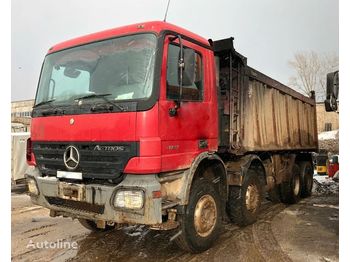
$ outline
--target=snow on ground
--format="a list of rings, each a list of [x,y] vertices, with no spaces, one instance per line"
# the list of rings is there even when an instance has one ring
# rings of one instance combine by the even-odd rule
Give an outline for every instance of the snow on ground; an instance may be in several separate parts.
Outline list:
[[[128,235],[133,237],[138,236],[140,236],[142,238],[147,234],[149,233],[150,229],[144,227],[146,226],[143,225],[129,225],[131,226],[124,227],[122,230]]]
[[[329,175],[322,175],[314,174],[314,180],[317,180],[317,182],[322,183],[327,183],[331,180],[333,180],[327,176]]]
[[[313,190],[312,190],[314,195],[324,195],[339,194],[339,182],[337,182],[327,176],[323,175],[324,176],[318,175],[314,175],[314,181]]]
[[[332,140],[339,139],[339,130],[334,130],[332,131],[322,132],[319,134],[318,135],[318,140]]]

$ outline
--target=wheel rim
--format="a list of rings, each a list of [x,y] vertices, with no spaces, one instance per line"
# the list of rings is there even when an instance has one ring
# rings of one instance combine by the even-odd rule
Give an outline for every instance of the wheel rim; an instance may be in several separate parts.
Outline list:
[[[213,197],[209,195],[203,195],[198,201],[195,208],[194,217],[194,221],[195,229],[198,235],[202,236],[200,237],[205,237],[211,234],[215,226],[217,218],[217,207],[215,201]]]
[[[294,182],[293,191],[295,196],[297,196],[299,194],[300,188],[300,178],[297,174],[294,178]]]
[[[248,211],[255,212],[258,206],[259,198],[259,191],[256,184],[252,184],[247,187],[246,196],[246,206]]]

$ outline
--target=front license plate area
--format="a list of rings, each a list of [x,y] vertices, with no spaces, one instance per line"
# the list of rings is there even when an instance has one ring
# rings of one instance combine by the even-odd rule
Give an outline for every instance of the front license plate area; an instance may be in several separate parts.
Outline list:
[[[57,178],[64,178],[71,179],[82,180],[82,173],[80,172],[71,172],[61,171],[57,171]]]
[[[78,201],[85,201],[86,196],[85,191],[86,193],[85,186],[86,185],[75,184],[63,182],[60,182],[58,185],[58,194],[60,198]]]

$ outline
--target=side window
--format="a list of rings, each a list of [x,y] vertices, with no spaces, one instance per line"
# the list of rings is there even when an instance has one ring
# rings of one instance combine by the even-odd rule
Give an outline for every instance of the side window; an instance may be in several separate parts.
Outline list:
[[[167,69],[167,99],[172,99],[170,100],[178,99],[180,94],[179,82],[178,67],[180,48],[179,46],[174,44],[170,44],[168,48]],[[194,69],[195,73],[194,82],[192,85],[183,85],[182,96],[182,100],[187,101],[201,101],[203,98],[203,92],[202,59],[199,53],[195,52]]]

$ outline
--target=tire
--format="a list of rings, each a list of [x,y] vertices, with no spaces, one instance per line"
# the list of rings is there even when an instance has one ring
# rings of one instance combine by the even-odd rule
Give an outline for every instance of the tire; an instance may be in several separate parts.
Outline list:
[[[304,162],[302,162],[299,164],[301,177],[301,197],[307,197],[311,196],[312,192],[313,184],[313,168],[311,163],[306,161]]]
[[[175,239],[176,244],[181,248],[192,253],[200,253],[210,248],[219,235],[222,222],[222,211],[220,195],[214,188],[214,184],[206,179],[200,178],[193,182],[190,194],[189,202],[185,209],[184,214],[178,214],[177,218],[180,224],[180,229],[182,233]],[[200,223],[204,219],[204,221],[210,221],[213,223]],[[213,212],[208,212],[209,209]]]
[[[112,230],[116,227],[113,225],[114,226],[108,225],[106,225],[104,229],[98,228],[95,222],[91,220],[83,219],[78,219],[78,220],[82,226],[83,226],[91,231],[96,232],[100,232]]]
[[[293,204],[297,203],[300,199],[301,193],[301,185],[302,187],[301,180],[301,176],[299,167],[295,164],[294,165],[292,169],[292,173],[291,176],[289,180],[281,183],[281,201],[284,203]]]
[[[257,219],[258,214],[260,209],[261,203],[263,196],[263,192],[261,183],[257,175],[252,171],[248,171],[244,178],[243,185],[241,186],[229,186],[229,194],[227,206],[227,213],[231,221],[236,224],[240,226],[246,226],[254,223]]]

